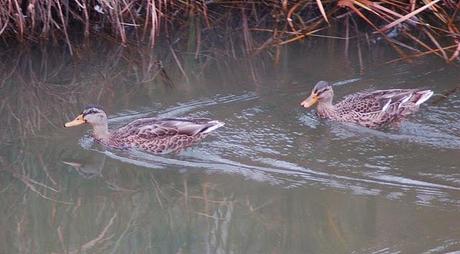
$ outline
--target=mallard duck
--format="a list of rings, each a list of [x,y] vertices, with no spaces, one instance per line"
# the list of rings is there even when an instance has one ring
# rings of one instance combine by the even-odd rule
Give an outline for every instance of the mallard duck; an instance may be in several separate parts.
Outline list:
[[[336,104],[332,104],[334,93],[331,85],[325,81],[319,81],[314,87],[309,97],[300,103],[303,107],[308,108],[317,103],[317,113],[320,118],[324,118],[342,122],[352,122],[368,128],[377,128],[392,123],[396,123],[408,115],[416,111],[422,103],[428,100],[433,94],[432,90],[410,89],[395,89],[367,91],[360,92],[346,96],[343,100]]]
[[[138,119],[114,131],[109,130],[108,125],[107,114],[99,107],[91,106],[86,108],[72,121],[65,123],[64,127],[72,127],[87,123],[91,125],[93,129],[93,136],[97,142],[110,147],[122,149],[129,149],[133,148],[153,153],[161,153],[179,151],[201,140],[211,132],[224,125],[224,123],[214,120],[202,118],[185,119],[179,118],[144,118]]]

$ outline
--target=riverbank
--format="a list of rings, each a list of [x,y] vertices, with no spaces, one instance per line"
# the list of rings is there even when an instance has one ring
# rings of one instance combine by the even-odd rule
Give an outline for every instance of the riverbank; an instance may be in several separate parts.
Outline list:
[[[88,39],[92,36],[103,36],[114,40],[124,46],[131,44],[141,44],[153,47],[160,41],[170,44],[180,40],[184,48],[197,54],[217,45],[233,52],[238,40],[244,42],[243,55],[254,55],[268,49],[273,51],[275,62],[279,61],[281,46],[312,38],[323,37],[332,40],[345,40],[348,48],[358,44],[370,45],[382,42],[388,44],[405,60],[427,55],[436,55],[448,63],[457,61],[460,50],[460,41],[458,9],[459,5],[451,1],[384,1],[378,2],[347,0],[331,1],[298,0],[294,1],[175,1],[156,0],[140,1],[95,1],[83,0],[70,2],[58,0],[35,1],[2,0],[0,11],[0,35],[4,43],[14,43],[18,41],[27,44],[65,43],[70,53],[75,55],[75,45]]]

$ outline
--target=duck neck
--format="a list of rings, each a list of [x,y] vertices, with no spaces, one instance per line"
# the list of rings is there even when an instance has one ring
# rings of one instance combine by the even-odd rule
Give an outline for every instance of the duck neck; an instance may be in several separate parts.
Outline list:
[[[325,117],[327,118],[331,116],[332,116],[336,109],[336,108],[332,103],[332,98],[331,100],[323,101],[319,102],[317,108],[318,113],[321,117]]]
[[[102,141],[102,142],[106,142],[109,140],[110,134],[108,130],[108,124],[106,123],[103,124],[93,125],[93,134],[96,139]]]

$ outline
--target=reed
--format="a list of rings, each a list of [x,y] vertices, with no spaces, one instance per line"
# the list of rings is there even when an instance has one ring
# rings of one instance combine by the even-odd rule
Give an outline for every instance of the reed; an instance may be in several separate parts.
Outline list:
[[[188,49],[193,50],[196,57],[209,46],[224,45],[227,50],[233,50],[232,46],[233,40],[243,40],[245,54],[256,54],[267,48],[274,48],[278,56],[280,46],[315,37],[324,37],[356,42],[363,41],[371,43],[381,40],[392,46],[400,55],[402,60],[427,55],[435,55],[450,63],[456,60],[460,53],[459,11],[460,4],[454,1],[428,0],[415,1],[411,0],[384,0],[379,2],[364,0],[283,0],[279,1],[269,0],[260,1],[242,0],[209,0],[186,1],[174,0],[76,0],[72,1],[54,0],[35,1],[0,0],[0,35],[6,43],[11,40],[35,43],[42,41],[65,42],[70,53],[74,54],[74,43],[94,35],[106,34],[114,37],[123,45],[142,42],[152,47],[161,39],[173,44],[175,39],[185,42]],[[232,40],[222,40],[231,36]]]

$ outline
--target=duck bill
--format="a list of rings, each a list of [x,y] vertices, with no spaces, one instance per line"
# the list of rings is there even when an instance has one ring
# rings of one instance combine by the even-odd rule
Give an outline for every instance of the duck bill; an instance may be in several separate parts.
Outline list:
[[[310,95],[308,98],[301,102],[301,106],[306,107],[304,108],[308,108],[312,106],[318,101],[318,97],[315,95]]]
[[[84,119],[82,114],[80,114],[80,115],[76,117],[73,121],[68,122],[63,125],[66,127],[72,127],[80,125],[86,123],[86,121]]]

